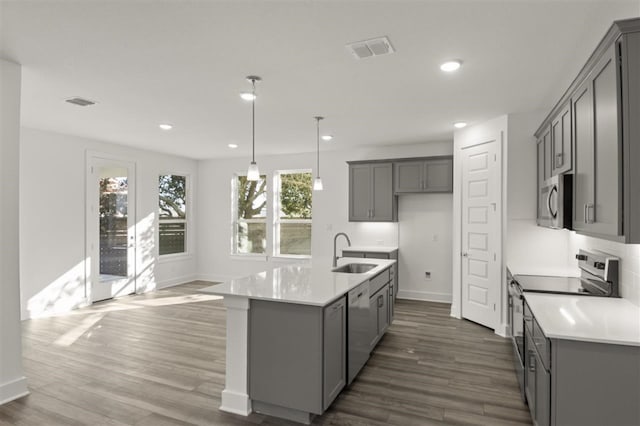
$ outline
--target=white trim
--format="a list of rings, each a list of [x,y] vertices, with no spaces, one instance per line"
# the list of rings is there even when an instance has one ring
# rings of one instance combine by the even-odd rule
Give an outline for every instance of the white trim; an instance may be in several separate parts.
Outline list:
[[[399,290],[397,295],[397,299],[401,299],[416,300],[433,302],[446,303],[452,303],[452,294],[448,293],[431,292],[423,291],[415,291]]]
[[[224,304],[227,310],[226,327],[227,331],[226,358],[226,372],[225,387],[222,393],[220,410],[246,416],[251,413],[251,400],[248,394],[248,343],[249,311],[250,307],[249,299],[245,297],[224,296]]]
[[[0,405],[7,403],[14,400],[25,396],[29,394],[29,391],[27,385],[27,378],[23,376],[9,382],[4,383],[0,385]]]
[[[169,263],[180,261],[184,261],[193,259],[194,255],[190,253],[171,253],[173,254],[159,255],[158,258],[158,264]]]
[[[505,338],[510,337],[509,335],[508,337],[508,328],[507,324],[501,322],[498,325],[494,330],[495,334]]]
[[[173,278],[166,280],[156,282],[156,289],[162,289],[179,285],[184,284],[197,280],[197,274],[191,274],[185,276]]]
[[[278,263],[311,263],[312,257],[309,255],[281,255],[279,256],[272,256],[271,260]]]
[[[264,262],[268,261],[268,257],[267,255],[255,254],[230,254],[229,256],[231,260],[239,261],[264,261]]]

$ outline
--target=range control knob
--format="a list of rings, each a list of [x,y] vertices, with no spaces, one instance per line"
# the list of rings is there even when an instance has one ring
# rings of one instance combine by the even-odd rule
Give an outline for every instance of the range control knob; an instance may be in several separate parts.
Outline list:
[[[603,270],[605,269],[605,263],[601,262],[594,262],[594,266],[596,269]]]
[[[585,255],[581,254],[576,254],[575,257],[577,260],[581,261],[585,261],[589,258]]]

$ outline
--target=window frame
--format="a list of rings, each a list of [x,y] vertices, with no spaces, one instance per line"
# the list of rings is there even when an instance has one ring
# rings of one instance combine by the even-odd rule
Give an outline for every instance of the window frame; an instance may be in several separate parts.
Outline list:
[[[275,170],[273,176],[273,186],[272,233],[273,237],[272,252],[273,257],[277,259],[297,259],[304,260],[313,258],[311,253],[307,255],[287,254],[280,253],[280,227],[282,223],[294,224],[299,223],[307,223],[313,226],[313,172],[311,168],[305,168],[303,169],[291,169]],[[311,184],[312,202],[311,219],[286,219],[283,221],[280,217],[280,211],[281,201],[280,197],[281,189],[281,180],[280,176],[284,174],[301,174],[306,173],[311,174],[312,181]],[[312,247],[312,231],[310,235],[310,252]]]
[[[192,193],[191,174],[186,172],[162,172],[158,173],[158,202],[157,206],[158,210],[158,224],[156,233],[156,251],[159,261],[166,262],[177,260],[192,256],[191,243],[192,213],[193,209],[191,208],[192,202]],[[171,218],[161,219],[159,211],[159,179],[163,176],[179,176],[185,178],[185,218]],[[175,253],[160,254],[160,223],[172,224],[170,223],[184,223],[185,227],[184,238],[184,251]]]
[[[269,189],[268,173],[261,173],[260,177],[264,179],[267,186],[265,192],[266,203],[265,210],[265,215],[264,219],[243,219],[238,217],[238,177],[247,176],[246,172],[238,172],[232,174],[231,183],[231,225],[230,230],[231,234],[230,239],[230,256],[253,260],[267,260],[269,251],[269,237],[268,233],[269,227]],[[242,253],[238,251],[238,225],[241,223],[265,223],[265,248],[263,253]]]

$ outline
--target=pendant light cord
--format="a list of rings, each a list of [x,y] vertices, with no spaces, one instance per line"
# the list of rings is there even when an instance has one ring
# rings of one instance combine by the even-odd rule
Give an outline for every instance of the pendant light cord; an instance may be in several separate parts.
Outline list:
[[[255,79],[252,79],[252,87],[253,85],[252,93],[253,97],[252,98],[252,163],[255,163],[255,97]]]
[[[317,171],[316,176],[319,177],[320,177],[319,155],[319,123],[321,119],[320,117],[316,117],[317,123]]]

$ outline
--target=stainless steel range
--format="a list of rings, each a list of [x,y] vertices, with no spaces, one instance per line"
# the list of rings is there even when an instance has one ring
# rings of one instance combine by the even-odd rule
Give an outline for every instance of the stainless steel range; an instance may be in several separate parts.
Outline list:
[[[601,252],[580,250],[576,257],[579,261],[581,277],[567,277],[532,275],[513,275],[507,267],[507,283],[509,295],[508,312],[509,330],[512,337],[516,371],[524,400],[524,319],[523,315],[524,301],[523,293],[527,292],[550,293],[606,297],[619,297],[619,281],[618,277],[619,263],[619,258]]]

